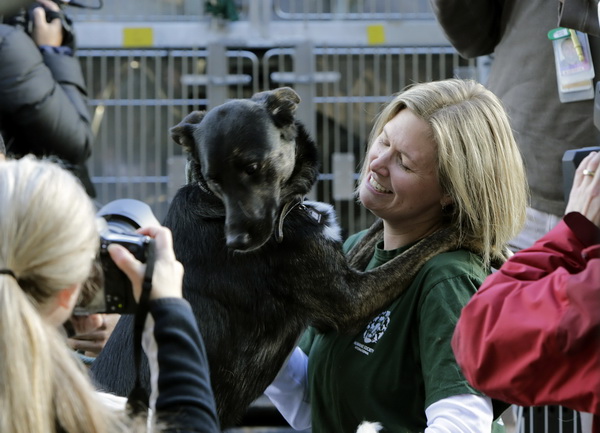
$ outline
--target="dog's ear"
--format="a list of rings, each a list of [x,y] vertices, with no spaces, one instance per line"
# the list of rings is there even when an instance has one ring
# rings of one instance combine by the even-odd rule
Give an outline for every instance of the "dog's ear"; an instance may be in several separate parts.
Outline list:
[[[294,115],[298,105],[301,100],[298,94],[291,87],[282,87],[274,90],[257,93],[250,99],[259,102],[263,102],[268,112],[271,116],[276,126],[281,127],[289,125],[294,123]]]
[[[207,112],[203,111],[194,111],[189,114],[178,124],[170,128],[171,137],[175,142],[184,147],[187,152],[191,154],[195,154],[195,143],[193,134],[197,124],[201,122]]]

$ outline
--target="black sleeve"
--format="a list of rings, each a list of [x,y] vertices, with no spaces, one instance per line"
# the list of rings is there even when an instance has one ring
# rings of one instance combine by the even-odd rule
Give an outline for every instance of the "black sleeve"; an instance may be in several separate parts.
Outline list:
[[[83,163],[90,156],[93,137],[89,112],[87,104],[87,95],[79,60],[68,55],[47,50],[42,53],[28,35],[20,29],[0,23],[0,95],[0,121],[7,140],[7,150],[17,155],[32,153],[39,155],[56,155],[73,164]]]
[[[600,37],[600,22],[597,10],[597,2],[590,0],[563,0],[557,2],[559,14],[558,26],[578,30],[592,36]]]
[[[446,37],[460,55],[466,58],[471,58],[492,53],[501,36],[501,29],[502,11],[501,2],[497,0],[429,0],[432,10]]]
[[[204,344],[189,303],[182,299],[166,298],[150,302],[150,313],[155,321],[153,334],[158,350],[157,358],[158,364],[158,395],[155,408],[159,422],[166,422],[168,432],[220,432],[220,428],[213,394],[210,382],[209,367]]]

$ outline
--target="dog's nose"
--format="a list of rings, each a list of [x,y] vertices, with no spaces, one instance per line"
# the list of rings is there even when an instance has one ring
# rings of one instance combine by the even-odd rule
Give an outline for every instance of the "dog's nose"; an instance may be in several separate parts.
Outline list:
[[[239,250],[243,251],[248,249],[250,245],[251,241],[251,236],[247,233],[240,233],[232,235],[228,235],[226,241],[227,247],[234,250]]]

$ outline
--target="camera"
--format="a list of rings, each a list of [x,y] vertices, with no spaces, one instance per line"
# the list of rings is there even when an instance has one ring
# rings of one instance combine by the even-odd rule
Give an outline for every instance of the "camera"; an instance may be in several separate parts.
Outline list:
[[[63,30],[63,41],[62,45],[70,47],[74,50],[75,41],[75,37],[71,18],[66,15],[64,11],[64,5],[68,4],[61,0],[51,0],[60,7],[60,11],[56,11],[48,9],[43,4],[36,2],[32,2],[27,8],[20,8],[16,14],[9,17],[5,17],[4,23],[22,28],[30,37],[33,32],[34,25],[33,10],[38,7],[42,7],[45,11],[46,15],[46,21],[49,23],[58,17],[61,22]]]
[[[114,243],[124,246],[141,262],[146,263],[149,249],[153,247],[153,239],[135,232],[138,228],[150,225],[160,225],[148,205],[137,200],[129,199],[120,199],[111,202],[102,207],[97,213],[99,229],[100,247],[90,277],[83,285],[81,298],[74,310],[74,315],[84,315],[100,313],[134,314],[137,306],[133,293],[132,285],[128,277],[115,265],[108,252],[108,246]]]

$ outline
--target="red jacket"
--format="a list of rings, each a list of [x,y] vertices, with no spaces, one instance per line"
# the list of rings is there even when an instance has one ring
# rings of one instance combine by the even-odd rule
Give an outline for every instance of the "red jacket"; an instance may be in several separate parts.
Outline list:
[[[560,405],[580,411],[595,413],[594,432],[600,432],[600,311],[600,230],[579,213],[570,213],[551,231],[530,248],[518,252],[502,266],[500,270],[490,275],[463,310],[455,331],[452,344],[457,360],[469,382],[476,388],[493,398],[524,406]]]

